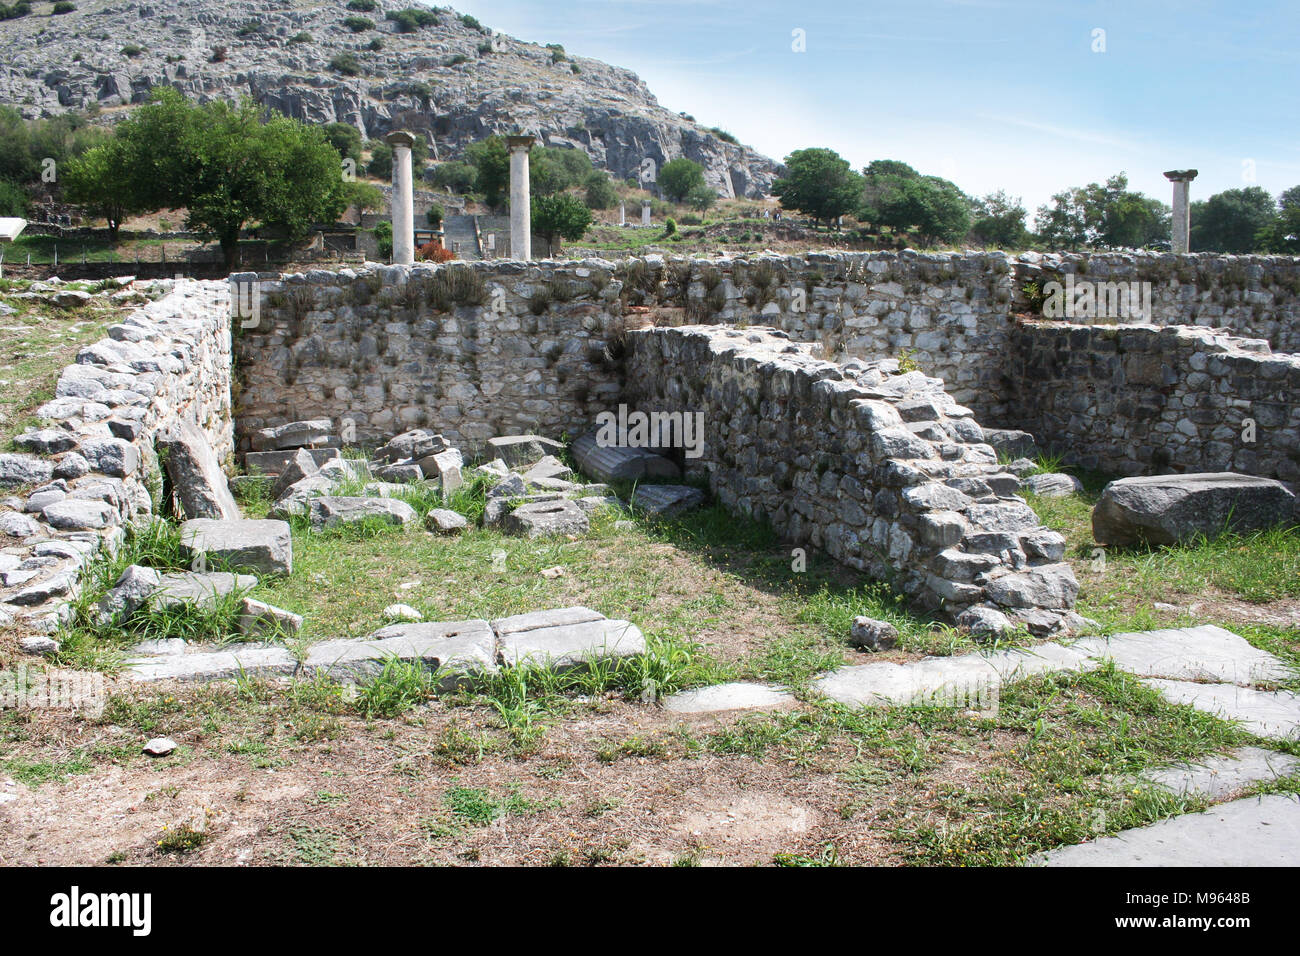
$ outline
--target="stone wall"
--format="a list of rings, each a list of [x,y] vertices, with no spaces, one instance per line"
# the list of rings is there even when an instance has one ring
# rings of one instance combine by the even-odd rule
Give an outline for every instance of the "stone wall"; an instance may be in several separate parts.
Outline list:
[[[1216,335],[1204,329],[1139,326],[1107,327],[1041,321],[1020,323],[1012,334],[1010,378],[1017,384],[1016,421],[1047,446],[1065,454],[1066,462],[1122,475],[1230,470],[1289,481],[1300,480],[1300,355],[1275,355],[1265,341]]]
[[[104,544],[115,547],[127,522],[152,514],[161,503],[164,483],[154,443],[159,432],[175,422],[190,421],[200,426],[219,457],[229,459],[234,449],[231,385],[230,301],[226,282],[162,282],[168,294],[134,311],[108,330],[108,337],[82,349],[58,379],[54,398],[36,411],[42,425],[15,437],[16,453],[0,455],[0,517],[0,619],[19,619],[27,630],[49,632],[56,626],[61,605],[75,592],[81,567]]]
[[[1300,353],[1300,258],[1284,256],[1229,256],[1205,253],[1186,255],[1143,253],[1081,253],[1046,255],[1025,254],[1014,260],[1016,304],[1019,309],[1030,306],[1022,291],[1027,282],[1063,281],[1065,274],[1098,282],[1150,282],[1153,314],[1136,322],[1160,326],[1189,325],[1220,329],[1238,336],[1266,339],[1275,351]],[[1116,318],[1070,318],[1080,324],[1116,324]]]
[[[895,360],[838,364],[815,358],[812,346],[795,344],[784,331],[703,327],[630,331],[625,400],[634,411],[703,414],[703,456],[685,460],[688,472],[704,477],[727,509],[767,520],[787,540],[820,548],[841,562],[893,582],[920,603],[955,617],[973,606],[1018,618],[1045,632],[1068,620],[1078,587],[1068,566],[1062,563],[1065,539],[1040,525],[1033,511],[1015,495],[1020,482],[1001,467],[971,413],[946,394],[942,382],[915,371],[900,373]]]

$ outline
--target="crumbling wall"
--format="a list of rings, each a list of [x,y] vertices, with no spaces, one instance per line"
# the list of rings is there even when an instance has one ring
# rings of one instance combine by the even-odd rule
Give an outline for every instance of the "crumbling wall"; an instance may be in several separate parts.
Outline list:
[[[820,548],[842,563],[888,579],[920,603],[955,617],[975,606],[1022,620],[1045,633],[1063,623],[1069,626],[1078,584],[1063,559],[1065,539],[1040,525],[1034,512],[1015,494],[1020,482],[999,465],[970,410],[955,403],[940,381],[916,371],[900,372],[896,361],[833,363],[819,359],[780,330],[691,327],[630,331],[625,401],[638,411],[703,414],[703,455],[686,461],[688,471],[705,476],[714,493],[727,509],[767,520],[786,539]]]
[[[62,606],[76,590],[81,567],[101,546],[115,547],[127,522],[150,515],[161,501],[163,484],[154,442],[158,432],[182,420],[198,424],[220,458],[230,459],[234,448],[231,384],[230,302],[226,282],[179,282],[163,297],[136,310],[108,329],[108,337],[82,349],[58,379],[54,398],[35,412],[42,424],[15,438],[16,453],[0,455],[0,488],[10,489],[0,505],[0,542],[7,567],[0,571],[0,622],[11,617],[30,630],[48,632],[56,628]]]
[[[1012,334],[1010,370],[1017,394],[1011,417],[1071,463],[1113,474],[1132,475],[1177,472],[1233,471],[1288,481],[1300,480],[1300,355],[1273,355],[1266,341],[1216,335],[1204,329],[1139,326],[1094,326],[1041,321],[1020,323]]]

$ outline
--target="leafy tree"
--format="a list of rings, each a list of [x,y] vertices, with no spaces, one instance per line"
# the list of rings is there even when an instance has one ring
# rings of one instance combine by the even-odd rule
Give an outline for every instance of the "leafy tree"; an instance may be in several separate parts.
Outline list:
[[[492,136],[472,144],[466,149],[465,158],[476,169],[476,187],[484,196],[484,201],[489,207],[498,208],[504,206],[509,189],[510,165],[508,150],[505,140],[499,136]]]
[[[956,242],[968,232],[971,224],[971,202],[954,183],[940,177],[922,175],[908,164],[893,160],[876,160],[864,170],[859,218],[876,226],[886,226],[898,232],[915,232],[920,236],[922,244],[949,243]]]
[[[548,255],[554,252],[560,239],[576,240],[582,237],[593,221],[592,213],[583,202],[574,196],[562,193],[554,195],[533,197],[531,204],[532,230],[548,241]]]
[[[1005,191],[999,190],[974,201],[972,232],[982,243],[1003,249],[1019,249],[1025,247],[1029,239],[1029,233],[1025,223],[1027,213],[1019,197],[1009,197]]]
[[[171,87],[156,91],[153,101],[119,124],[117,131],[131,164],[127,182],[143,208],[186,208],[188,229],[219,242],[228,268],[235,266],[240,232],[250,222],[282,230],[293,240],[306,234],[317,220],[335,220],[347,203],[336,152],[319,129],[279,115],[264,120],[261,109],[248,99],[235,106],[219,101],[195,106]]]
[[[861,203],[857,211],[858,219],[877,227],[885,224],[883,206],[894,201],[906,182],[917,180],[922,175],[907,163],[893,160],[874,160],[864,169]]]
[[[685,202],[697,211],[704,212],[713,206],[716,202],[718,197],[715,191],[706,185],[701,185],[691,189],[685,198]]]
[[[61,178],[65,196],[69,201],[85,207],[90,213],[107,221],[110,243],[117,243],[120,226],[130,216],[147,210],[150,204],[140,196],[139,184],[132,177],[133,160],[127,140],[119,138],[91,149],[65,164]]]
[[[602,171],[592,171],[585,180],[585,200],[588,207],[594,210],[603,210],[611,208],[618,202],[618,195],[608,174]]]
[[[393,152],[392,147],[382,140],[370,140],[367,144],[370,151],[370,159],[365,168],[369,176],[386,180],[391,179],[393,166]]]
[[[376,211],[385,208],[387,201],[382,190],[374,184],[362,181],[344,182],[344,193],[346,205],[354,206],[361,211]]]
[[[433,204],[426,212],[426,220],[430,228],[436,229],[442,224],[445,215],[445,211],[441,205]]]
[[[658,173],[658,184],[668,198],[676,202],[683,202],[693,189],[705,185],[704,171],[701,165],[685,157],[681,157],[664,164]]]
[[[1272,196],[1261,186],[1232,189],[1213,195],[1209,199],[1191,204],[1191,251],[1209,251],[1236,254],[1243,254],[1257,251],[1267,243],[1278,213],[1278,207]]]
[[[1053,196],[1051,203],[1040,207],[1036,215],[1036,225],[1041,243],[1052,248],[1079,248],[1086,246],[1111,248],[1151,246],[1167,240],[1169,233],[1169,209],[1160,201],[1129,190],[1127,176],[1120,173],[1108,178],[1104,184],[1094,183],[1066,190]]]
[[[0,216],[24,218],[26,214],[29,200],[25,190],[17,183],[8,179],[0,179]]]
[[[391,221],[384,221],[377,224],[373,230],[377,243],[379,258],[384,259],[392,258],[393,251],[393,229]]]
[[[337,150],[341,158],[349,158],[359,162],[362,157],[362,138],[360,132],[351,124],[335,122],[324,127],[325,136],[333,147]]]
[[[430,182],[436,186],[449,188],[454,192],[462,194],[473,192],[475,187],[477,172],[474,166],[468,162],[458,161],[447,161],[434,166],[429,174]]]
[[[863,187],[862,177],[850,169],[849,163],[832,150],[825,148],[808,148],[792,152],[785,160],[787,175],[776,180],[772,188],[773,193],[779,197],[783,208],[797,210],[811,216],[818,222],[831,221],[852,210],[858,201]]]
[[[551,195],[583,183],[592,170],[591,159],[583,150],[536,146],[530,152],[530,190],[536,195]]]
[[[1272,252],[1296,254],[1300,252],[1300,186],[1295,186],[1283,192],[1278,199],[1278,213],[1261,236],[1262,248]]]

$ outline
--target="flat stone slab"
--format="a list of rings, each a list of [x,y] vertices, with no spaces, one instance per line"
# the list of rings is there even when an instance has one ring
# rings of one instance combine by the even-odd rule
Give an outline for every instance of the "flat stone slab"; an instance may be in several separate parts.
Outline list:
[[[561,535],[580,535],[589,532],[589,520],[585,510],[574,501],[561,499],[546,501],[526,502],[502,517],[500,521],[501,530],[508,534],[533,538]]]
[[[191,555],[203,554],[208,562],[221,562],[218,566],[250,570],[263,575],[289,575],[292,570],[292,539],[290,526],[286,521],[267,519],[227,521],[211,519],[191,519],[181,525],[181,538],[184,546]]]
[[[163,680],[196,681],[209,681],[235,678],[243,675],[251,677],[290,676],[298,670],[298,662],[286,649],[278,647],[244,647],[239,649],[145,657],[128,661],[123,673],[132,680],[143,682]]]
[[[258,452],[249,452],[245,457],[245,468],[248,473],[264,475],[274,478],[278,477],[300,451],[311,456],[317,468],[333,458],[341,456],[338,448],[314,448],[280,451]]]
[[[509,468],[534,464],[548,456],[557,456],[563,453],[564,447],[562,443],[536,435],[513,435],[488,439],[486,458],[504,460]]]
[[[155,608],[163,609],[187,603],[210,607],[216,604],[219,599],[232,593],[236,590],[249,590],[257,585],[256,576],[223,572],[174,572],[161,575],[158,587],[149,595],[149,604]]]
[[[661,702],[664,709],[670,712],[684,714],[696,714],[746,710],[765,710],[794,705],[796,701],[793,695],[781,689],[767,685],[743,682],[733,682],[688,690],[663,698]]]
[[[620,659],[646,653],[647,647],[642,631],[626,620],[599,620],[585,623],[517,631],[498,636],[498,661],[505,666],[533,665],[550,667],[558,671],[584,666],[599,660]]]
[[[1271,479],[1227,472],[1124,478],[1107,485],[1092,514],[1093,535],[1099,543],[1121,545],[1141,543],[1172,544],[1200,534],[1211,536],[1228,526],[1239,531],[1265,528],[1291,519],[1296,498],[1281,482]]]
[[[1179,795],[1199,795],[1214,800],[1222,800],[1256,783],[1270,781],[1294,773],[1300,766],[1300,758],[1255,747],[1243,747],[1228,755],[1216,755],[1194,764],[1181,764],[1143,773],[1139,779],[1165,788]]]
[[[1157,690],[1168,700],[1174,703],[1187,704],[1225,719],[1239,721],[1246,730],[1259,736],[1291,739],[1300,737],[1300,695],[1287,691],[1266,692],[1229,684],[1210,684],[1158,679],[1144,679],[1143,683]]]
[[[1149,867],[1182,866],[1221,867],[1300,866],[1300,798],[1289,794],[1251,797],[1219,805],[1201,813],[1183,815],[1086,843],[1050,851],[1035,860],[1041,865],[1059,867]]]
[[[619,446],[599,446],[594,433],[577,438],[571,449],[575,461],[582,472],[592,478],[602,482],[619,481],[637,481],[647,477],[680,478],[680,470],[672,461],[647,449]]]
[[[633,505],[649,514],[665,518],[671,518],[703,505],[705,500],[704,494],[700,489],[682,485],[642,485],[637,486],[632,499]]]
[[[1205,625],[1197,627],[1117,634],[1109,638],[1101,656],[1112,659],[1118,669],[1140,676],[1192,681],[1209,681],[1246,685],[1266,681],[1289,679],[1296,674],[1283,660],[1253,646],[1236,634],[1216,626]]]
[[[410,505],[401,500],[388,498],[346,497],[325,496],[307,500],[309,520],[312,527],[318,529],[360,522],[370,518],[377,518],[396,526],[405,525],[418,521],[418,515]]]
[[[554,609],[525,613],[492,620],[489,624],[498,637],[505,637],[509,635],[531,630],[573,625],[605,620],[604,615],[582,606],[574,606],[569,608]]]
[[[997,669],[983,655],[972,654],[943,658],[928,658],[903,664],[888,662],[844,667],[813,682],[814,689],[839,703],[860,707],[895,706],[952,706],[967,709],[981,709],[999,689],[1002,681]]]
[[[452,689],[466,674],[490,672],[496,669],[494,632],[483,619],[454,622],[397,624],[380,629],[362,640],[346,640],[323,642],[312,646],[303,665],[303,671],[310,674],[323,674],[335,680],[357,683],[380,675],[389,660],[420,661],[431,671],[444,670],[448,673],[439,683],[439,689]]]
[[[189,518],[239,519],[241,515],[221,468],[216,454],[205,433],[194,423],[186,421],[171,426],[158,436],[157,444],[184,514]]]
[[[311,420],[291,422],[276,427],[262,429],[254,433],[251,440],[254,451],[268,451],[285,450],[325,444],[330,441],[332,434],[332,424],[330,419]]]

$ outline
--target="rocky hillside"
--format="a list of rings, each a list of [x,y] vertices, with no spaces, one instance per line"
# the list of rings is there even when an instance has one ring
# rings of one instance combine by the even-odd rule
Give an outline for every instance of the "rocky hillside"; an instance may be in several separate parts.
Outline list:
[[[437,22],[405,32],[384,16],[419,3],[376,0],[372,11],[350,10],[342,0],[77,0],[77,10],[54,17],[49,3],[37,3],[28,17],[0,22],[0,100],[33,117],[99,105],[107,115],[148,99],[152,87],[171,84],[198,100],[245,94],[288,115],[316,123],[347,122],[371,138],[400,127],[431,134],[435,158],[449,158],[475,139],[517,130],[537,135],[547,145],[579,147],[618,178],[636,177],[646,157],[658,165],[682,155],[703,164],[708,180],[723,196],[758,196],[766,193],[779,168],[773,161],[745,147],[726,142],[692,120],[662,108],[636,74],[601,62],[509,38],[447,8],[436,8]],[[372,21],[355,32],[343,22],[350,17]]]

